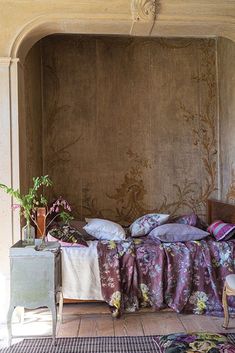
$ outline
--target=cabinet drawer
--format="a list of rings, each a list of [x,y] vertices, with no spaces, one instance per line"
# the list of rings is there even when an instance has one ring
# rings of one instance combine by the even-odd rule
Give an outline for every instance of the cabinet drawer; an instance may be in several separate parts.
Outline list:
[[[54,283],[52,274],[53,268],[53,263],[52,259],[44,258],[22,257],[17,258],[11,258],[11,292],[12,300],[18,303],[22,302],[23,303],[27,302],[33,304],[31,303],[38,302],[42,298],[48,297],[49,293],[54,292]]]

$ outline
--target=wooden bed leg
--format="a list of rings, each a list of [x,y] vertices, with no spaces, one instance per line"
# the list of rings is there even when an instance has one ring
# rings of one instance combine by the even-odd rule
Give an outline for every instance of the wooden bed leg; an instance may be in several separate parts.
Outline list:
[[[222,326],[226,329],[228,328],[229,320],[229,314],[227,301],[226,284],[226,282],[223,289],[223,296],[222,300],[224,312],[224,322]]]

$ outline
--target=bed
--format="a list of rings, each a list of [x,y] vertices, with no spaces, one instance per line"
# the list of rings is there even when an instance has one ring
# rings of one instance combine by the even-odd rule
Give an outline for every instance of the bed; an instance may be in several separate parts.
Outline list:
[[[114,317],[123,311],[134,311],[145,306],[151,306],[158,310],[168,307],[178,312],[215,315],[220,317],[223,312],[221,303],[223,283],[226,275],[235,272],[235,240],[217,242],[211,239],[181,243],[158,243],[146,238],[146,239],[129,240],[116,244],[105,241],[91,241],[88,248],[62,248],[62,255],[63,293],[65,299],[88,300],[102,300],[108,303],[112,309]],[[229,223],[235,223],[235,205],[215,200],[208,200],[207,214],[208,224],[217,218]],[[231,313],[235,313],[235,299],[230,298],[230,307]]]

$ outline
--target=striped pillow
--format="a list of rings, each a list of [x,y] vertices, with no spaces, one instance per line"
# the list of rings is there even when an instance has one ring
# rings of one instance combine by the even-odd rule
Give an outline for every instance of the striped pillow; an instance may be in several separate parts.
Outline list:
[[[227,240],[234,234],[233,230],[235,230],[235,224],[225,223],[224,222],[220,220],[216,220],[209,226],[207,230],[210,234],[214,236],[217,241],[223,240],[226,236],[226,240]]]

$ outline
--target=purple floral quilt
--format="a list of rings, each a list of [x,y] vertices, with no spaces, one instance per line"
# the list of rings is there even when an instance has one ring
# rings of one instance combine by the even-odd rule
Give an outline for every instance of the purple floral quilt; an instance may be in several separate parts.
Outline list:
[[[98,253],[102,293],[105,300],[113,309],[117,313],[137,310],[141,307],[151,306],[158,310],[168,307],[178,312],[221,316],[223,312],[222,305],[222,293],[224,281],[227,274],[235,273],[235,240],[216,242],[211,239],[196,241],[169,243],[161,243],[156,240],[146,237],[142,239],[128,239],[122,242],[102,241],[98,242]],[[229,301],[231,313],[235,313],[235,299],[230,296]]]

